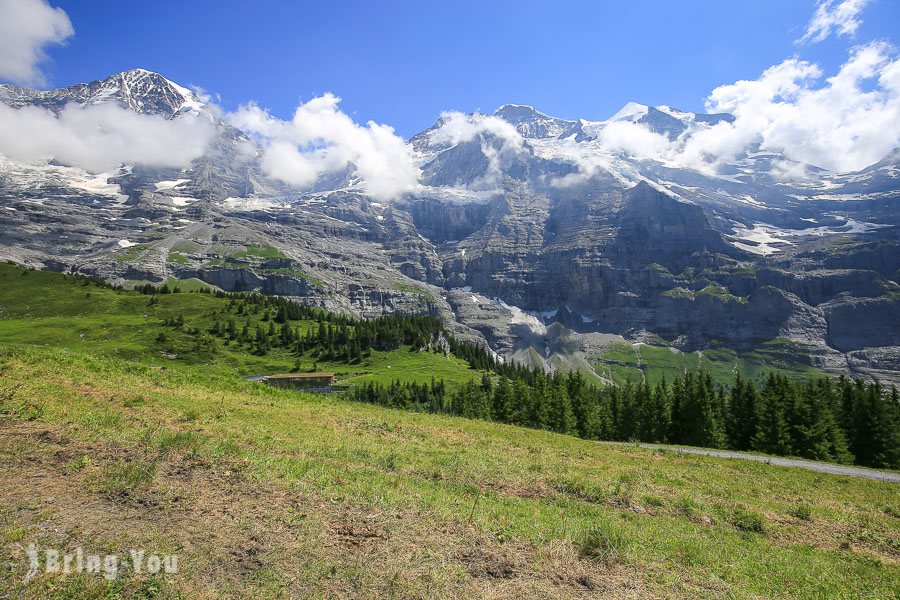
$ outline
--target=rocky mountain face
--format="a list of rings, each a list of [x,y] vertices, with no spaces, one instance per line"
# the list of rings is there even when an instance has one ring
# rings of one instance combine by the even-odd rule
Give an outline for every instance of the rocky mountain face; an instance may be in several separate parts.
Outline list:
[[[0,101],[12,107],[35,106],[58,112],[68,104],[93,105],[113,102],[141,114],[155,114],[174,117],[183,111],[194,111],[209,114],[202,103],[191,91],[165,79],[162,75],[141,69],[114,74],[103,81],[95,81],[47,91],[24,88],[13,85],[0,85]]]
[[[119,283],[195,278],[229,291],[257,290],[366,317],[399,311],[438,314],[461,337],[489,345],[499,356],[547,368],[577,368],[592,372],[609,343],[667,345],[682,353],[724,346],[740,350],[776,339],[792,345],[799,359],[817,368],[900,381],[900,210],[900,154],[895,152],[860,172],[839,174],[804,166],[806,176],[789,180],[780,175],[790,160],[755,148],[710,172],[656,159],[638,158],[606,144],[609,123],[637,123],[672,141],[732,119],[730,115],[701,115],[630,104],[606,122],[570,121],[547,116],[528,106],[507,105],[490,117],[513,126],[515,141],[487,129],[455,144],[434,135],[441,122],[408,141],[421,166],[421,188],[390,203],[376,202],[346,173],[321,180],[310,189],[294,189],[265,175],[254,140],[220,119],[195,94],[155,73],[138,70],[59,90],[39,91],[0,85],[0,101],[12,107],[35,106],[57,112],[68,104],[116,103],[133,111],[177,120],[188,113],[214,122],[216,133],[205,154],[183,170],[126,164],[114,172],[96,174],[50,160],[23,162],[0,157],[0,258],[43,268],[86,273]]]

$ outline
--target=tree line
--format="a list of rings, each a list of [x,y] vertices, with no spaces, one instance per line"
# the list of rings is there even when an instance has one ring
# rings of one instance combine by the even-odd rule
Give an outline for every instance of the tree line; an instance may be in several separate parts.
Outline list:
[[[616,385],[600,390],[589,384],[581,373],[553,374],[531,371],[528,378],[493,377],[486,373],[451,391],[441,381],[424,384],[394,382],[389,385],[372,383],[352,389],[351,398],[389,407],[483,419],[578,436],[586,439],[674,444],[765,453],[883,468],[900,468],[900,401],[896,387],[886,390],[880,383],[846,378],[810,377],[799,382],[773,371],[759,385],[737,374],[729,387],[714,383],[708,372],[688,372],[668,382]]]
[[[214,310],[208,315],[214,320],[206,332],[186,325],[183,316],[168,317],[163,325],[182,330],[195,337],[209,334],[222,340],[227,344],[246,345],[251,352],[261,356],[267,355],[274,347],[288,350],[298,357],[311,353],[319,360],[356,363],[369,356],[373,350],[392,351],[408,345],[412,352],[439,346],[446,333],[439,318],[428,315],[389,315],[371,319],[357,319],[347,315],[331,313],[322,308],[301,305],[283,298],[256,294],[227,294],[216,292],[217,297],[231,298],[223,311]],[[158,302],[156,295],[170,292],[145,292],[142,287],[139,291],[152,294],[150,306]],[[309,326],[294,325],[293,321],[305,321]],[[454,340],[453,345],[460,349],[460,344]],[[446,342],[445,348],[450,348],[450,342]]]

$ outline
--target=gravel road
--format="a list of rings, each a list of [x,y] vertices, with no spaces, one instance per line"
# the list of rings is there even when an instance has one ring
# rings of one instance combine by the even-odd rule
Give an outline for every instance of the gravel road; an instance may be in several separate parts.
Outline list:
[[[869,469],[803,460],[762,456],[738,452],[701,449],[653,444],[631,444],[620,442],[597,442],[605,445],[636,446],[643,448],[668,450],[676,452],[755,461],[774,465],[807,469],[827,473],[865,478],[896,483],[900,483],[900,473],[888,472]]]

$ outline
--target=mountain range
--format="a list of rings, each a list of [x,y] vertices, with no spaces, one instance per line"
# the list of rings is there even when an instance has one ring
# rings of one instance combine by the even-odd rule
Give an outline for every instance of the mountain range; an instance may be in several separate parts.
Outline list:
[[[68,107],[114,106],[173,122],[190,118],[208,123],[212,132],[203,152],[185,168],[127,164],[99,174],[55,158],[23,160],[0,156],[0,259],[50,270],[90,274],[123,286],[194,278],[227,291],[259,291],[364,317],[400,312],[438,314],[459,338],[484,344],[502,358],[548,369],[579,369],[603,382],[623,373],[646,374],[642,359],[667,349],[677,370],[689,355],[736,368],[743,356],[784,366],[900,381],[900,212],[894,207],[900,193],[900,151],[860,171],[840,174],[801,163],[753,143],[723,160],[704,151],[703,136],[735,118],[727,114],[697,114],[630,103],[605,122],[550,117],[529,106],[505,105],[492,115],[442,116],[434,125],[405,142],[419,172],[418,185],[390,200],[371,195],[354,166],[333,170],[301,189],[271,176],[261,141],[233,126],[213,104],[158,74],[137,68],[98,81],[47,91],[1,85],[0,102],[14,109],[39,109],[57,116]],[[617,142],[616,133],[637,126],[658,149],[652,154]],[[464,135],[448,135],[448,122],[461,118],[469,126]],[[778,350],[759,355],[761,346]]]

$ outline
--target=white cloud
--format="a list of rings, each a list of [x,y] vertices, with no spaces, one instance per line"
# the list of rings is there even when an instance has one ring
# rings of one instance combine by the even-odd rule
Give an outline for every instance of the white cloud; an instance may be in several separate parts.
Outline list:
[[[816,10],[806,29],[804,34],[796,43],[816,43],[824,40],[833,33],[837,35],[854,35],[862,21],[858,17],[861,12],[872,0],[819,0]]]
[[[187,167],[192,160],[202,155],[214,132],[214,126],[208,120],[189,114],[170,120],[154,115],[142,115],[113,104],[92,105],[84,107],[69,104],[57,115],[38,107],[13,108],[0,103],[0,153],[17,160],[28,161],[53,158],[62,163],[96,172],[111,170],[122,164],[139,164],[162,167]]]
[[[61,8],[53,8],[44,0],[0,0],[0,78],[24,85],[41,85],[46,82],[39,65],[47,59],[44,49],[46,46],[64,43],[74,32],[72,25],[66,13]]]
[[[513,125],[499,117],[477,113],[467,115],[456,111],[442,112],[438,127],[429,133],[429,139],[432,144],[438,146],[450,146],[477,140],[480,144],[482,153],[488,161],[488,166],[484,175],[473,181],[467,182],[466,187],[472,190],[483,191],[494,191],[498,189],[498,185],[504,169],[522,152],[526,151],[525,140]]]
[[[837,171],[857,170],[874,163],[900,144],[900,61],[894,48],[885,42],[875,42],[852,49],[849,59],[836,74],[818,85],[823,74],[819,66],[793,58],[767,70],[756,81],[743,81],[715,88],[707,100],[707,108],[712,112],[729,112],[735,115],[735,123],[722,127],[720,134],[734,136],[737,142],[730,152],[720,152],[719,156],[732,154],[735,147],[756,137],[764,149],[783,153],[791,159]]]
[[[625,153],[637,158],[644,158],[658,156],[667,152],[670,145],[668,138],[651,130],[643,125],[628,121],[613,121],[604,127],[599,137],[605,147],[624,151]]]
[[[394,134],[393,128],[370,121],[366,126],[360,126],[338,108],[340,98],[328,93],[299,106],[290,122],[275,118],[254,104],[243,106],[237,111],[226,116],[232,125],[256,136],[264,147],[262,166],[268,174],[289,184],[303,187],[311,185],[323,174],[338,172],[351,166],[355,166],[355,172],[364,182],[367,192],[376,199],[391,200],[416,187],[419,173],[408,147],[402,138]]]
[[[471,141],[483,134],[487,134],[501,140],[504,145],[515,151],[521,150],[524,145],[524,139],[514,126],[505,120],[499,117],[477,113],[467,115],[456,111],[442,112],[438,128],[430,132],[429,137],[433,144],[446,144],[453,145],[463,142]]]
[[[642,180],[639,170],[636,166],[628,162],[618,160],[615,154],[617,150],[630,154],[621,144],[618,148],[599,147],[593,142],[577,142],[572,139],[560,140],[556,148],[555,157],[573,163],[578,166],[578,171],[554,178],[549,181],[550,185],[556,187],[566,187],[584,184],[593,177],[614,178],[625,187],[629,187]],[[632,150],[637,150],[640,146],[625,144]],[[637,158],[646,158],[651,156],[640,156]],[[648,133],[655,135],[647,129]]]
[[[674,141],[654,132],[647,125],[615,118],[603,126],[598,137],[603,149],[641,159],[651,158],[712,174],[724,163],[735,159],[757,144],[761,150],[782,154],[789,160],[773,162],[772,175],[779,178],[801,178],[807,175],[806,164],[842,172],[858,170],[877,162],[900,144],[900,59],[895,48],[888,42],[878,41],[851,48],[847,61],[829,78],[817,64],[794,57],[766,69],[758,79],[737,81],[714,89],[706,99],[706,109],[712,113],[724,112],[734,115],[734,122],[722,121],[712,126],[689,121],[686,131]],[[860,25],[859,14],[870,0],[821,0],[801,41],[817,42],[832,34],[852,35]],[[596,166],[582,159],[575,159],[583,176],[596,171]]]
[[[676,141],[655,133],[643,124],[626,121],[614,121],[605,126],[599,137],[604,147],[639,159],[652,158],[712,174],[725,162],[736,159],[756,143],[763,150],[782,154],[790,160],[841,172],[859,170],[881,159],[900,144],[900,60],[895,49],[887,42],[875,42],[851,49],[848,59],[834,75],[823,80],[824,73],[819,66],[795,57],[767,69],[758,79],[740,81],[713,89],[705,102],[710,113],[727,112],[735,117],[733,122],[722,121],[712,126],[693,122]],[[806,171],[801,165],[775,167],[774,175],[780,177],[799,176]]]

